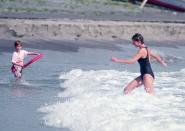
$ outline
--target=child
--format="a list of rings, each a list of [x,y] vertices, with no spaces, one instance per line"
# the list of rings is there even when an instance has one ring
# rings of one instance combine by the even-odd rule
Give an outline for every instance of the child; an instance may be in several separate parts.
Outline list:
[[[18,40],[19,41],[15,41],[14,47],[15,45],[15,51],[13,52],[12,59],[12,64],[13,64],[11,69],[13,74],[14,74],[14,76],[18,79],[22,77],[22,69],[24,65],[23,61],[26,56],[29,55],[39,55],[38,53],[30,52],[23,50],[22,49],[22,42]]]
[[[150,57],[152,57],[154,58],[160,63],[164,66],[166,67],[167,65],[162,59],[159,55],[154,54],[144,43],[144,39],[142,35],[137,33],[132,37],[132,41],[134,46],[139,48],[137,54],[130,59],[126,60],[127,59],[120,59],[113,57],[112,60],[114,62],[124,63],[127,64],[131,64],[137,61],[139,61],[138,62],[140,66],[140,71],[141,75],[136,78],[128,84],[124,90],[124,93],[127,94],[129,93],[136,88],[142,85],[143,84],[147,93],[153,94],[153,88],[154,74],[151,67],[150,62]]]

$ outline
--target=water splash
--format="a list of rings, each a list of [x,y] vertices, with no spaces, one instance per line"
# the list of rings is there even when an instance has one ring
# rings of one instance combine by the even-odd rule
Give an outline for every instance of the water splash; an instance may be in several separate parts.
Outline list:
[[[95,131],[99,130],[104,131],[116,131],[114,130],[121,131],[125,130],[128,131],[148,131],[149,129],[153,131],[163,131],[161,130],[176,131],[183,130],[185,129],[184,122],[185,114],[184,107],[185,98],[183,97],[185,94],[184,87],[185,89],[185,83],[180,80],[184,79],[185,71],[184,69],[180,71],[176,72],[168,72],[156,73],[156,79],[154,84],[156,93],[153,97],[147,94],[142,87],[135,90],[129,95],[123,95],[122,92],[123,87],[131,80],[139,74],[126,71],[119,72],[114,70],[85,71],[78,69],[74,69],[66,74],[62,74],[59,79],[65,79],[63,83],[61,83],[61,87],[66,89],[64,91],[58,94],[61,99],[68,97],[65,101],[57,102],[56,104],[44,106],[39,109],[39,111],[45,113],[43,120],[46,125],[57,127],[66,127],[74,131]]]

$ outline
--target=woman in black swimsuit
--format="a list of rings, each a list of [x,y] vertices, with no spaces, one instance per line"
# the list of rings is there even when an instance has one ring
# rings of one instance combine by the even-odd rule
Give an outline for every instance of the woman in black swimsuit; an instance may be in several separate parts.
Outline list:
[[[119,59],[115,57],[112,58],[112,61],[115,62],[122,63],[131,64],[137,61],[139,61],[138,62],[140,66],[140,71],[141,75],[136,78],[132,81],[125,87],[124,92],[126,94],[130,93],[132,90],[142,85],[143,84],[147,93],[153,94],[154,93],[153,88],[153,84],[154,76],[150,63],[150,57],[152,57],[154,58],[160,63],[164,66],[166,67],[167,65],[162,58],[158,55],[153,53],[144,43],[144,39],[142,35],[137,33],[132,37],[132,39],[133,45],[139,48],[139,50],[136,55],[134,55],[131,59],[125,60],[127,59]]]

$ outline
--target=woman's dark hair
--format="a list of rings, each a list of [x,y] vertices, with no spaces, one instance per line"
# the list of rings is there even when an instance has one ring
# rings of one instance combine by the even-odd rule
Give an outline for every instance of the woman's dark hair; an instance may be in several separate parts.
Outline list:
[[[138,33],[137,33],[132,36],[132,40],[136,41],[140,41],[143,45],[144,42],[144,39],[142,35]]]
[[[15,41],[14,45],[15,47],[20,46],[22,46],[22,42],[18,40],[16,41]]]

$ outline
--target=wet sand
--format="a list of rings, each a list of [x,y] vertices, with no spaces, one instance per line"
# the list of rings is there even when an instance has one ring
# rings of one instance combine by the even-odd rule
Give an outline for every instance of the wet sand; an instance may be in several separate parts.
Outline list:
[[[38,39],[44,37],[47,39],[70,40],[86,39],[101,40],[129,40],[132,35],[137,32],[142,33],[147,40],[162,41],[177,41],[184,40],[185,28],[185,13],[177,12],[171,10],[167,10],[162,8],[149,5],[145,5],[144,9],[139,9],[139,2],[137,5],[133,5],[126,2],[121,2],[118,0],[111,1],[107,0],[101,1],[96,1],[92,0],[88,1],[85,0],[81,1],[68,1],[60,0],[50,1],[46,0],[40,1],[26,0],[21,3],[17,3],[16,1],[1,1],[2,8],[0,11],[0,38],[16,38],[20,39],[25,38],[29,38]]]
[[[62,12],[47,13],[41,12],[42,13],[37,12],[33,13],[22,12],[16,13],[17,12],[11,13],[13,12],[8,12],[0,13],[0,18],[4,19],[5,18],[10,19],[8,18],[15,19],[69,19],[73,20],[77,19],[92,20],[98,20],[102,21],[106,20],[119,21],[132,21],[159,22],[165,22],[184,23],[185,21],[185,13],[180,13],[171,11],[167,11],[153,10],[149,9],[149,12],[147,9],[141,10],[137,9],[136,11],[114,12],[113,13],[109,12],[105,12],[101,13],[100,11],[99,15],[96,13],[91,12],[89,13],[85,11],[84,12],[86,13],[69,12],[65,13],[67,12],[62,13]]]

